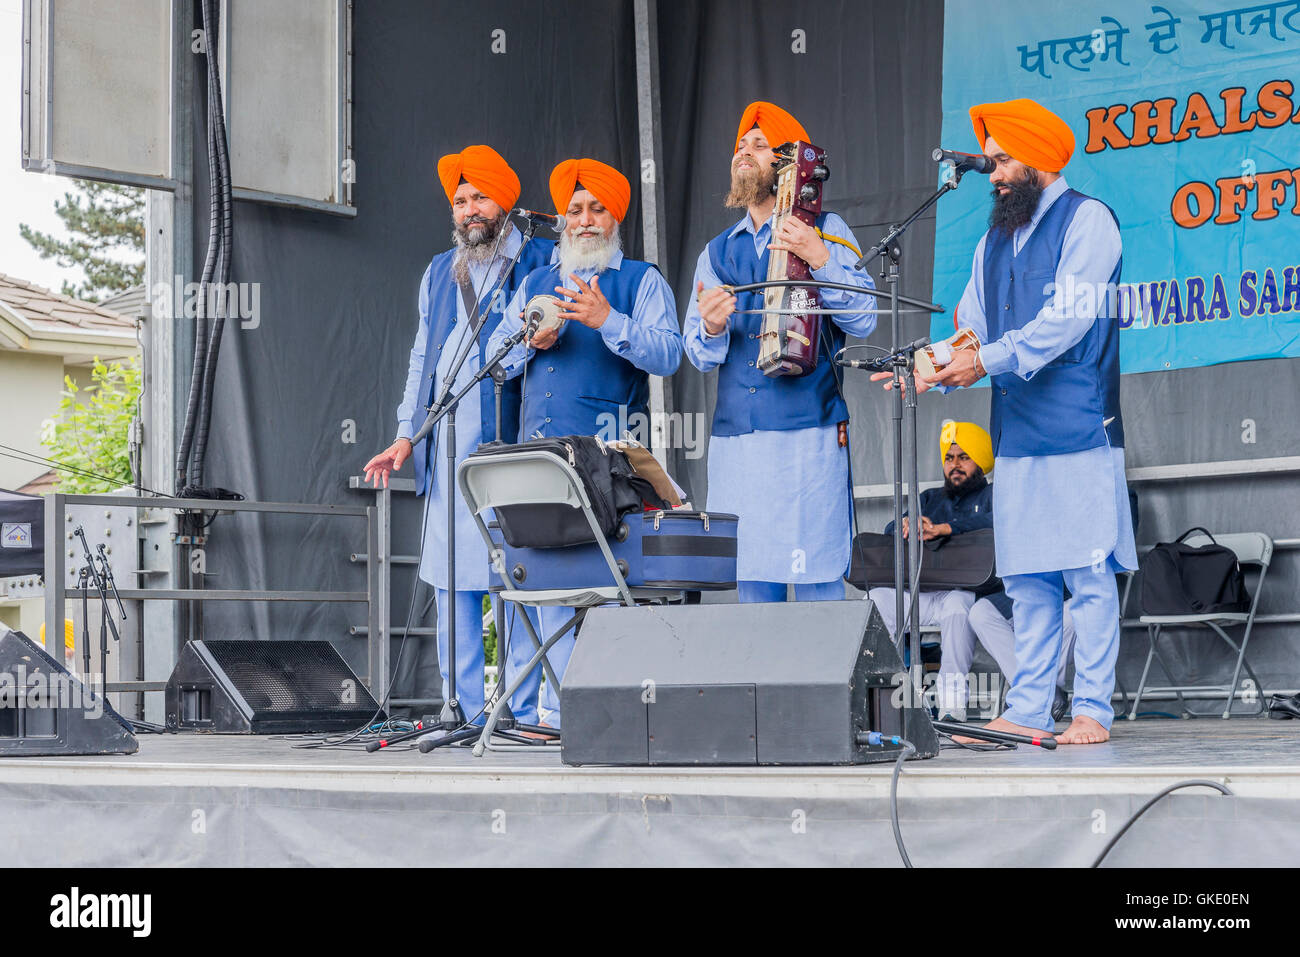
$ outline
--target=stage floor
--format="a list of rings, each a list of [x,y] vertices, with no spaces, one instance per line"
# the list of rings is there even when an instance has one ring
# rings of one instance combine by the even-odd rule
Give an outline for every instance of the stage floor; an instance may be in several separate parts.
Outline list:
[[[413,748],[378,752],[297,748],[282,738],[192,735],[142,735],[135,756],[0,759],[0,840],[12,862],[29,865],[630,865],[899,865],[887,808],[892,764],[845,767],[646,768],[566,767],[555,749],[489,753],[481,759],[460,748],[423,755]],[[1142,818],[1107,858],[1108,865],[1246,865],[1294,860],[1300,843],[1300,722],[1240,719],[1117,721],[1110,744],[1001,752],[944,751],[935,759],[907,763],[899,788],[901,828],[914,864],[923,865],[1083,865],[1091,862],[1117,828],[1150,797],[1170,784],[1199,777],[1225,783],[1235,797],[1200,788],[1172,795]]]

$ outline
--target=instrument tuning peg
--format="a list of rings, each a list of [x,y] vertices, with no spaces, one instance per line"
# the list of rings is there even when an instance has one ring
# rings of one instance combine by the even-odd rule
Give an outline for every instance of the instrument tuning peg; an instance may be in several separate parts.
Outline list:
[[[806,203],[812,203],[818,198],[819,190],[817,186],[810,182],[805,184],[801,187],[799,195],[801,200]]]
[[[827,166],[819,162],[814,168],[812,172],[812,178],[819,181],[824,182],[829,179],[830,172]]]

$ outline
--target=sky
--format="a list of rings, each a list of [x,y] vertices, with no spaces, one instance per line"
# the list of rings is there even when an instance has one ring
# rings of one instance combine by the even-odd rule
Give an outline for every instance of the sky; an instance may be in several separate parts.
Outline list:
[[[54,209],[54,203],[74,187],[73,181],[63,177],[23,171],[21,161],[21,130],[22,0],[0,0],[0,273],[31,282],[58,292],[64,280],[78,284],[85,278],[79,269],[61,268],[53,259],[43,260],[19,234],[19,223],[26,223],[36,229],[65,239],[68,235]]]

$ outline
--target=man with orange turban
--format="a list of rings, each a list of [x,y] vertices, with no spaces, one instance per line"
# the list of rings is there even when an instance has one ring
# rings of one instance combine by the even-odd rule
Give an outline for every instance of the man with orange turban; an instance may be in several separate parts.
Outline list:
[[[476,144],[438,160],[437,176],[451,208],[453,248],[434,257],[421,278],[418,297],[419,323],[409,361],[403,397],[397,413],[397,440],[365,465],[365,476],[377,485],[413,457],[417,494],[428,495],[419,576],[436,588],[438,657],[444,689],[448,688],[450,657],[447,638],[452,614],[447,555],[447,495],[454,495],[454,475],[447,474],[444,422],[413,448],[411,442],[436,397],[461,389],[492,353],[486,344],[507,302],[529,272],[551,260],[555,243],[536,239],[526,245],[512,271],[509,266],[524,240],[508,219],[521,191],[518,176],[493,148]],[[483,602],[489,583],[488,553],[465,503],[456,495],[456,689],[462,714],[480,722],[484,699],[484,656],[481,638]],[[496,401],[491,376],[461,399],[456,412],[457,462],[484,442],[498,438]],[[512,443],[518,438],[520,394],[517,385],[502,390],[501,438]],[[516,719],[535,724],[538,679],[531,679],[511,700]],[[532,648],[520,628],[509,643],[508,672],[528,662]],[[453,382],[448,382],[462,353],[467,354]],[[501,290],[493,299],[492,290],[501,281]]]
[[[632,188],[624,175],[605,163],[586,158],[565,160],[555,167],[549,183],[556,210],[566,218],[556,263],[533,270],[520,287],[488,346],[494,351],[520,327],[525,304],[536,295],[559,298],[561,326],[542,330],[510,351],[503,365],[511,379],[527,370],[522,403],[522,438],[596,434],[612,441],[630,431],[642,444],[649,445],[649,375],[670,376],[680,364],[682,345],[671,288],[654,264],[624,258],[618,229],[628,212]],[[552,666],[561,679],[575,640],[571,632],[547,653]],[[573,609],[546,607],[539,610],[544,632],[551,634],[571,617]],[[541,701],[552,727],[559,721],[559,700],[548,685]]]
[[[994,489],[997,568],[1013,604],[1016,666],[1004,713],[991,727],[1034,735],[1053,730],[1052,708],[1058,660],[1064,640],[1063,593],[1068,587],[1076,632],[1073,721],[1057,741],[1069,744],[1107,741],[1119,638],[1119,601],[1114,574],[1137,566],[1124,466],[1124,433],[1120,405],[1119,332],[1114,291],[1120,279],[1122,250],[1118,219],[1107,205],[1069,188],[1061,172],[1073,154],[1074,136],[1065,120],[1030,99],[972,106],[971,123],[982,150],[996,162],[990,228],[975,249],[972,274],[957,310],[958,323],[978,334],[981,349],[960,352],[935,377],[917,381],[917,388],[970,386],[987,374],[992,380],[991,429],[999,479]]]
[[[692,297],[683,322],[687,357],[702,373],[718,369],[716,404],[708,451],[708,507],[738,514],[743,524],[736,557],[739,601],[785,601],[791,583],[797,600],[843,599],[842,577],[849,564],[852,505],[847,447],[840,443],[840,427],[849,417],[830,358],[848,336],[867,337],[876,325],[871,275],[853,268],[859,258],[853,233],[839,215],[823,210],[814,228],[789,215],[774,232],[776,146],[811,138],[790,112],[763,100],[745,108],[737,132],[726,206],[744,210],[743,217],[712,240],[697,258]],[[808,263],[814,279],[857,286],[862,293],[817,289],[823,308],[849,311],[824,318],[820,358],[814,371],[800,376],[769,377],[757,368],[763,301],[762,291],[733,295],[722,287],[766,280],[770,250],[786,250]]]

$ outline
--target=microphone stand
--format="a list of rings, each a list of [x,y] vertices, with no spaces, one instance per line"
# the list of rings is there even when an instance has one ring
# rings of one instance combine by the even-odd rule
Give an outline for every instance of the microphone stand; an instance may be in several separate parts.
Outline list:
[[[919,629],[915,620],[919,606],[920,548],[914,547],[905,551],[902,533],[904,465],[907,465],[908,512],[911,519],[910,538],[920,541],[920,513],[917,462],[916,392],[914,382],[914,348],[901,346],[902,332],[898,290],[902,252],[900,240],[908,228],[947,193],[957,188],[963,171],[955,171],[933,195],[901,222],[893,224],[885,235],[859,259],[854,268],[865,270],[870,262],[879,256],[881,272],[890,292],[891,344],[890,364],[892,368],[895,397],[892,410],[893,430],[893,466],[895,645],[902,652],[905,616],[910,642],[910,678],[919,703],[923,687]],[[910,584],[907,615],[904,608],[905,585]],[[904,567],[909,569],[906,583]]]
[[[510,337],[499,352],[471,378],[470,382],[454,395],[450,395],[461,369],[473,350],[477,349],[479,335],[486,321],[486,315],[480,314],[467,320],[474,323],[460,352],[444,380],[441,394],[428,409],[428,416],[411,440],[412,447],[432,432],[439,421],[446,420],[447,510],[446,523],[448,583],[448,679],[445,700],[436,725],[420,730],[420,734],[441,730],[449,732],[434,742],[421,742],[435,746],[454,743],[479,734],[479,729],[465,728],[466,717],[458,699],[456,601],[457,595],[455,541],[455,521],[456,413],[460,400],[498,366],[510,349],[523,339],[528,330],[527,324],[514,336]],[[534,236],[538,224],[530,220],[522,233],[523,240],[506,269],[502,270],[487,299],[492,304],[520,259],[524,249]],[[500,428],[501,385],[496,390],[498,435]],[[506,728],[514,726],[513,715],[506,715]],[[481,300],[475,304],[477,312],[481,311]],[[400,739],[389,739],[390,745]]]
[[[99,555],[103,565],[103,571],[97,570],[95,557],[90,549],[82,526],[78,525],[73,533],[81,542],[87,563],[79,579],[79,586],[83,591],[83,659],[87,682],[91,681],[87,597],[85,585],[93,581],[101,603],[101,677],[106,680],[107,635],[110,631],[114,640],[120,643],[120,635],[109,611],[108,592],[111,587],[123,620],[127,617],[112,579],[102,542],[99,546]],[[52,630],[47,627],[47,634]]]

